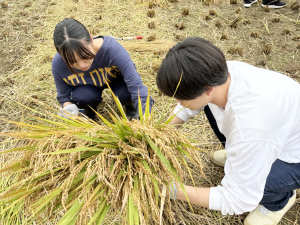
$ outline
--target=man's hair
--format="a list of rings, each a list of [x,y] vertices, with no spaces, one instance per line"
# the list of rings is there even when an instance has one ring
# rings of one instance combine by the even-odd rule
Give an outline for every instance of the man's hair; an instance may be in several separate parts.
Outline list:
[[[188,38],[179,43],[169,50],[159,69],[156,79],[157,86],[163,94],[182,100],[190,100],[199,96],[210,87],[220,85],[226,82],[228,75],[228,71],[225,57],[222,51],[208,41],[197,37]]]
[[[88,31],[83,24],[76,20],[71,18],[66,18],[57,24],[55,28],[53,36],[54,44],[58,53],[60,54],[66,63],[69,69],[72,71],[71,65],[77,62],[76,61],[74,53],[76,53],[80,59],[90,59],[95,57],[95,54],[85,47],[85,44],[89,44],[91,41],[91,37]]]

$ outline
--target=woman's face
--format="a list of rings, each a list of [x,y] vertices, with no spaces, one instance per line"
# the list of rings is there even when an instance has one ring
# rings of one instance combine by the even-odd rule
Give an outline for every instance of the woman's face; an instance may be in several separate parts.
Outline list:
[[[89,70],[93,62],[94,58],[95,57],[93,57],[89,59],[84,59],[80,58],[78,54],[75,52],[74,54],[76,62],[75,63],[70,65],[73,68],[78,70],[85,71]],[[91,52],[95,54],[96,53],[95,50],[93,40],[88,44],[86,42],[83,46]]]
[[[91,66],[93,62],[94,58],[88,59],[83,59],[79,58],[79,57],[75,52],[74,56],[75,54],[76,63],[75,63],[71,65],[70,66],[75,69],[83,71],[88,71]]]

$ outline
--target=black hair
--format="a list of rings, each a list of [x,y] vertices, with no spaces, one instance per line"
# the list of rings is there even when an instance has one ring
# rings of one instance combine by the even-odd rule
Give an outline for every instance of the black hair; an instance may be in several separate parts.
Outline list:
[[[210,87],[220,85],[226,82],[228,75],[228,71],[225,57],[222,51],[208,41],[197,37],[191,37],[193,38],[188,38],[179,43],[169,50],[159,69],[156,79],[157,86],[163,94],[181,100],[190,100],[199,96]]]
[[[89,44],[92,40],[90,35],[88,31],[85,26],[78,21],[72,18],[66,18],[58,23],[55,28],[53,36],[54,44],[57,51],[62,57],[71,71],[73,71],[71,67],[72,64],[76,63],[76,61],[74,53],[76,53],[80,59],[90,59],[95,57],[95,54],[85,47],[85,44]]]

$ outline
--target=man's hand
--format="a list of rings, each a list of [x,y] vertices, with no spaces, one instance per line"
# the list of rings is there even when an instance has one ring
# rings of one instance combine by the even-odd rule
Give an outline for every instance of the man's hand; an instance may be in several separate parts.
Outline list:
[[[172,200],[176,200],[189,201],[190,203],[198,205],[204,207],[209,208],[209,202],[210,188],[204,187],[196,187],[185,185],[184,186],[184,191],[180,186],[180,185],[176,183],[174,181],[169,184],[169,191],[170,197]]]

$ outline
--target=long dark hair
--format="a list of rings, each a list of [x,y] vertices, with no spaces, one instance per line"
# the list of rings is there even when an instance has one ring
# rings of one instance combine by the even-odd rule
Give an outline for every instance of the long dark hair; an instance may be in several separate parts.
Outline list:
[[[85,44],[89,44],[92,40],[90,35],[88,31],[85,26],[78,21],[72,18],[66,18],[58,23],[55,28],[53,36],[54,44],[57,51],[62,57],[70,70],[73,72],[71,65],[77,62],[76,61],[74,53],[76,53],[80,59],[90,59],[95,57],[95,54],[85,47]]]
[[[161,92],[168,96],[183,100],[189,100],[200,96],[208,87],[220,85],[226,82],[228,75],[228,71],[226,61],[223,52],[208,41],[197,37],[189,38],[179,43],[171,49],[170,49],[161,65],[156,78],[157,85]]]

